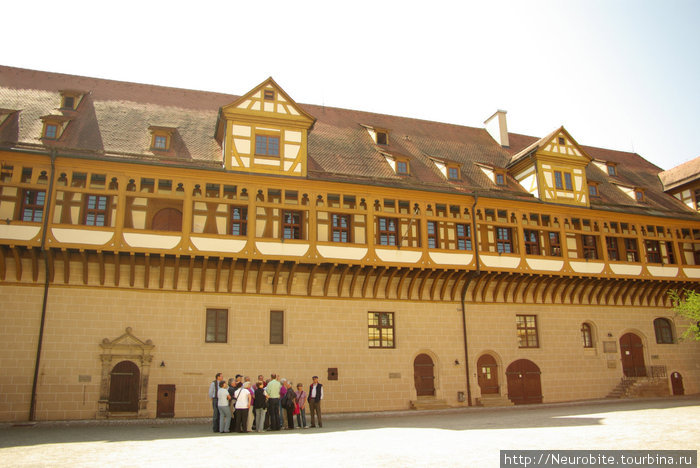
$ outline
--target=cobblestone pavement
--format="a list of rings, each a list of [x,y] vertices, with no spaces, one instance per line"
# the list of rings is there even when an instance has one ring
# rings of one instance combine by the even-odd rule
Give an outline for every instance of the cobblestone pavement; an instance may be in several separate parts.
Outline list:
[[[500,449],[699,449],[700,445],[700,395],[688,397],[639,400],[597,401],[572,404],[552,404],[505,408],[474,408],[425,412],[397,412],[373,414],[327,415],[322,428],[252,434],[214,434],[209,421],[201,420],[182,421],[84,422],[0,425],[0,466],[25,467],[35,466],[70,467],[212,466],[265,465],[273,464],[285,468],[334,467],[498,467]]]

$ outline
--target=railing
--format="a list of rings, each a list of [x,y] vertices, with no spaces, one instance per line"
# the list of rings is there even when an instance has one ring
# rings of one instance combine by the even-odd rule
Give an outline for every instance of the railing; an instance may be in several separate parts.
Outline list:
[[[655,366],[634,366],[624,367],[623,370],[624,376],[627,378],[637,378],[641,377],[658,378],[667,378],[667,369],[665,365],[657,365]]]

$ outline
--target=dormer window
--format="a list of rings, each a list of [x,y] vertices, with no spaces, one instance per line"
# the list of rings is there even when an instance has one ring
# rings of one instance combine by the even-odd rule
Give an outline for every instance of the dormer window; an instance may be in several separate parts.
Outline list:
[[[60,138],[66,124],[71,120],[65,116],[49,115],[41,117],[43,124],[42,134],[41,138],[48,140],[57,140]]]
[[[455,166],[448,166],[447,169],[448,179],[453,180],[459,180],[460,178],[459,167]]]
[[[52,123],[46,123],[44,127],[44,138],[52,139],[56,139],[58,131],[58,127],[56,124]]]
[[[388,143],[388,136],[387,132],[379,131],[376,134],[376,143],[380,145],[387,145]]]
[[[397,160],[396,163],[396,173],[400,175],[408,175],[409,171],[408,167],[408,163],[407,161]]]
[[[63,99],[63,103],[61,107],[64,109],[74,109],[75,103],[75,98],[72,96],[64,96]]]
[[[151,145],[150,147],[151,151],[162,152],[170,151],[172,136],[176,129],[174,128],[168,127],[150,126],[149,129],[151,132]]]
[[[645,198],[644,195],[644,191],[641,189],[635,189],[634,192],[635,197],[636,201],[641,202],[643,202]]]
[[[154,146],[153,144],[154,149],[162,150],[166,150],[167,148],[167,137],[159,135],[155,135],[154,138]]]
[[[496,172],[495,175],[495,181],[497,185],[501,185],[501,186],[505,185],[505,175],[504,173]]]
[[[590,183],[588,184],[589,196],[593,197],[597,197],[599,196],[598,185],[595,183]]]
[[[81,91],[73,90],[60,90],[61,98],[61,105],[60,110],[64,111],[67,110],[71,111],[76,109],[81,99],[85,93]]]
[[[607,164],[607,169],[608,175],[613,176],[617,176],[617,170],[615,165],[610,163]]]
[[[279,157],[280,141],[280,137],[271,135],[263,135],[257,134],[255,140],[255,154],[262,156],[270,156]]]

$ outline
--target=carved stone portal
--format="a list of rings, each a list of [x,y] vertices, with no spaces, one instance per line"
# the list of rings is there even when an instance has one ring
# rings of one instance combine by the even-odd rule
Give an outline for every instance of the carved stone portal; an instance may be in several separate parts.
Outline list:
[[[97,419],[103,419],[114,417],[133,417],[142,418],[147,416],[146,410],[148,401],[147,397],[148,383],[152,359],[152,351],[154,346],[151,340],[143,341],[133,335],[131,327],[127,327],[124,334],[113,340],[104,338],[100,344],[102,351],[100,355],[102,363],[100,398],[98,402]],[[136,413],[110,412],[109,402],[112,369],[121,361],[131,361],[138,367],[140,372],[138,409]]]

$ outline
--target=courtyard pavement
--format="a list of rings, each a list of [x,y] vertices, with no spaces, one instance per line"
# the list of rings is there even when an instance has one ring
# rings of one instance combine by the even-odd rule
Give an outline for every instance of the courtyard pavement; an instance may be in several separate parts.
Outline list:
[[[283,468],[338,467],[499,467],[499,450],[579,449],[584,450],[622,449],[664,450],[669,449],[699,450],[700,443],[700,395],[682,397],[636,400],[610,400],[497,408],[470,408],[449,410],[327,415],[322,428],[247,434],[219,434],[211,432],[210,420],[160,420],[107,422],[87,421],[0,425],[0,467],[119,467],[182,466],[203,467],[274,466]]]

